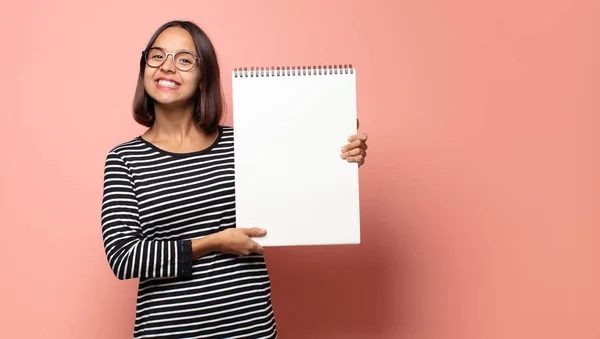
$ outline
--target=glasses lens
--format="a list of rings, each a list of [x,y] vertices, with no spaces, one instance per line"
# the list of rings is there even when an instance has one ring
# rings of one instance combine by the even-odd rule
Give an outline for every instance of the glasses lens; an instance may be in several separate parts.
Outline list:
[[[175,55],[175,61],[177,68],[184,71],[192,68],[196,62],[195,57],[193,54],[186,52],[180,52]]]
[[[146,60],[149,66],[153,67],[157,67],[161,65],[164,61],[166,56],[164,52],[162,50],[154,48],[151,48],[148,52],[146,58]]]

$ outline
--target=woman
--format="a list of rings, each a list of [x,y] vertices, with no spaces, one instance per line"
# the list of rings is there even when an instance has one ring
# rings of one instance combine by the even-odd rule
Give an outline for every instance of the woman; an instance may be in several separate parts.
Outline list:
[[[258,228],[237,228],[235,221],[233,143],[233,128],[219,125],[222,107],[220,71],[212,44],[204,32],[193,23],[174,21],[161,26],[150,40],[140,60],[140,70],[134,102],[134,119],[149,128],[145,133],[113,148],[106,157],[102,214],[102,233],[108,263],[119,279],[140,278],[133,338],[275,338],[277,334],[270,296],[270,284],[262,248],[252,238],[264,235],[265,230]],[[366,134],[351,136],[342,158],[362,165],[366,154]]]

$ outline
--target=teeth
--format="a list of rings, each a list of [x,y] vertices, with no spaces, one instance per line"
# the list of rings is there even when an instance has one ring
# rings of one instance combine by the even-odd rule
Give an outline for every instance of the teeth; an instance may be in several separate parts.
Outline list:
[[[161,86],[169,87],[174,88],[178,87],[177,86],[177,84],[173,82],[165,80],[159,80],[158,84]]]

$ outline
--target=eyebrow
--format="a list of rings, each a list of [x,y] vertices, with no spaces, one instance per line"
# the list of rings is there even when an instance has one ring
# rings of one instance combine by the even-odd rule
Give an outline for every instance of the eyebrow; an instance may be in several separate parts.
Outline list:
[[[196,53],[186,49],[182,49],[175,51],[175,53],[182,52],[186,52],[196,55]],[[167,51],[167,49],[161,46],[156,45],[151,47],[152,48],[160,48],[166,51]]]

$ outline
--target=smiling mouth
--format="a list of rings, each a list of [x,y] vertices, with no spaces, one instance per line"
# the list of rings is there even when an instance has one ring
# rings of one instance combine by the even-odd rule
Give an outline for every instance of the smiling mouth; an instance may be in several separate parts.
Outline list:
[[[175,88],[179,87],[179,84],[172,81],[165,80],[161,79],[156,82],[158,86],[163,87],[171,88]]]

